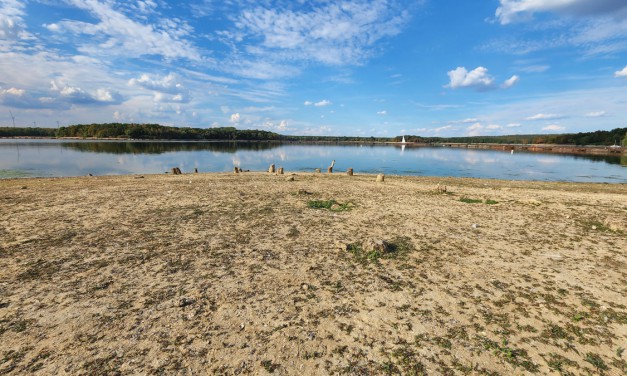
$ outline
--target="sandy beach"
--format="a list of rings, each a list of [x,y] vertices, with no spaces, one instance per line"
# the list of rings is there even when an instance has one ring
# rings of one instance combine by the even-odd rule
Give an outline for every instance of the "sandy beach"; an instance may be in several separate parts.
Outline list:
[[[373,175],[225,173],[0,180],[0,374],[83,375],[139,374],[368,375],[392,374],[421,375],[627,374],[627,200],[627,185],[559,183],[389,176],[380,184]]]

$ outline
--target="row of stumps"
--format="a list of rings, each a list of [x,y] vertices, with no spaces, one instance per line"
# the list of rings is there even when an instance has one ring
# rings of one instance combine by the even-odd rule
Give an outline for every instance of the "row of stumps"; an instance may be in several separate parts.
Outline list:
[[[284,174],[284,167],[276,168],[275,164],[271,164],[268,170],[268,174],[269,173],[280,175]],[[181,169],[177,167],[173,167],[171,170],[172,175],[182,175]],[[384,182],[384,174],[378,174],[376,178],[376,182]],[[354,174],[353,168],[349,168],[345,173],[349,176],[353,176]],[[237,174],[244,172],[240,167],[234,167],[234,173]],[[328,173],[332,173],[333,165],[328,168]],[[194,168],[194,173],[198,173],[198,168]],[[315,170],[317,173],[321,173],[320,169]],[[444,187],[444,192],[446,189]]]
[[[173,167],[171,170],[172,175],[181,175],[183,174],[180,168],[176,167]],[[198,173],[198,169],[196,168],[194,168],[194,173]]]

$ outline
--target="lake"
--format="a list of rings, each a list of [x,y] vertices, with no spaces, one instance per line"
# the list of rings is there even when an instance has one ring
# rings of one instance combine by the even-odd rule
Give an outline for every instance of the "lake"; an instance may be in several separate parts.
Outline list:
[[[66,176],[164,173],[177,166],[184,172],[191,172],[196,168],[201,172],[227,172],[238,166],[245,170],[264,171],[272,164],[285,168],[286,172],[312,172],[319,167],[324,173],[332,160],[336,160],[334,171],[340,173],[352,167],[356,173],[384,173],[390,175],[444,176],[526,180],[587,182],[627,183],[627,157],[617,157],[546,154],[487,150],[474,150],[437,147],[402,147],[398,145],[336,145],[260,143],[189,142],[89,141],[0,139],[0,178],[25,177],[59,177]]]

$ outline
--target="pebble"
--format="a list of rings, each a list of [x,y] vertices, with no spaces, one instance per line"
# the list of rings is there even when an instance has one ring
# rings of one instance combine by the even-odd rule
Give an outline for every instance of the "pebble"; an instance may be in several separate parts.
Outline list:
[[[195,303],[195,299],[191,298],[183,297],[179,300],[178,306],[181,307],[185,307]]]
[[[474,229],[476,229],[480,227],[478,224],[474,223],[470,226]]]

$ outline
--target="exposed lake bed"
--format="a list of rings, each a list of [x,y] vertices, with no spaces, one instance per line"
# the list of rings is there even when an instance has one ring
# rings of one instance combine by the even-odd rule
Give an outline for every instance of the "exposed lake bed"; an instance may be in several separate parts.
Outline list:
[[[557,368],[574,373],[624,373],[626,365],[618,350],[626,339],[625,275],[626,187],[621,184],[598,184],[392,176],[377,184],[373,175],[296,173],[292,182],[286,176],[252,173],[104,176],[69,178],[7,179],[0,181],[0,267],[3,272],[0,303],[3,362],[0,371],[55,373],[258,372],[262,368],[283,374],[418,372],[433,374],[468,371],[506,374],[531,373],[546,374]],[[379,241],[387,246],[380,249],[371,246]]]

